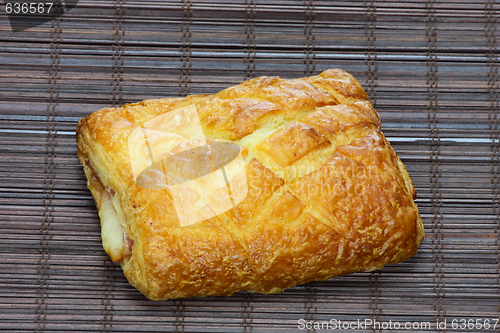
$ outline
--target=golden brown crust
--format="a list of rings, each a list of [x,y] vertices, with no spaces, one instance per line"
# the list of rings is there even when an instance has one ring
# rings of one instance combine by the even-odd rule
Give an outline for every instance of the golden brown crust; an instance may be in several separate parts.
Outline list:
[[[277,131],[258,145],[257,148],[265,152],[281,166],[289,166],[304,156],[316,149],[318,149],[322,146],[331,144],[330,142],[322,133],[307,125],[300,122],[294,122]]]
[[[287,81],[277,77],[258,77],[215,94],[146,101],[98,111],[80,121],[77,130],[78,154],[88,180],[88,186],[98,205],[102,191],[111,189],[118,198],[117,214],[124,216],[123,227],[129,238],[133,240],[132,254],[119,261],[131,284],[153,300],[208,295],[229,295],[242,290],[261,293],[272,293],[313,280],[324,280],[334,276],[377,269],[387,264],[404,261],[414,255],[424,236],[423,225],[414,201],[415,190],[404,166],[380,130],[380,120],[359,83],[349,74],[341,70],[329,70],[317,76]],[[244,155],[248,194],[238,205],[224,213],[191,225],[180,226],[169,189],[145,189],[136,184],[128,150],[128,137],[134,130],[155,117],[186,106],[195,106],[205,135],[209,139],[232,141],[245,149]]]

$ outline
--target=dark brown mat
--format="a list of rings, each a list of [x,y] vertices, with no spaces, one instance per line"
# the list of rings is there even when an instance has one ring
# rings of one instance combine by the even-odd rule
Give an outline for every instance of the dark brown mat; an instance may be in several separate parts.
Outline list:
[[[131,1],[127,0],[83,1],[62,17],[24,31],[13,33],[1,5],[0,30],[0,331],[17,332],[261,332],[334,331],[336,320],[352,322],[350,332],[417,332],[496,331],[500,330],[499,229],[500,154],[498,49],[500,4],[496,0],[320,1],[235,0],[227,1]],[[365,88],[382,119],[384,132],[409,170],[418,194],[417,202],[428,234],[417,255],[411,260],[370,273],[361,273],[296,287],[276,295],[265,296],[242,293],[226,298],[199,298],[151,303],[128,284],[119,268],[111,264],[101,247],[98,215],[76,155],[75,127],[78,120],[100,108],[145,99],[215,92],[253,76],[274,75],[291,78],[318,73],[329,68],[342,68],[355,75]],[[375,320],[379,326],[359,326],[356,321]],[[404,331],[406,323],[415,327]]]

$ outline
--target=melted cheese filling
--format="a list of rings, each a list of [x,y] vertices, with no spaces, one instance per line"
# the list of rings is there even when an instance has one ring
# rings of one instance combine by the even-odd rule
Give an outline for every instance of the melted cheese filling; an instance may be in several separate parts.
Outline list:
[[[101,223],[101,232],[102,244],[105,251],[114,262],[130,259],[132,252],[133,240],[129,238],[124,228],[127,222],[126,218],[121,209],[121,205],[119,197],[109,186],[104,186],[97,172],[88,159],[85,163],[91,171],[89,179],[89,186],[99,193],[101,199],[97,196],[99,203],[99,214]]]
[[[113,261],[118,261],[123,258],[124,238],[124,233],[117,213],[114,207],[110,196],[106,190],[103,190],[101,197],[99,214],[101,222],[101,233],[103,248]]]

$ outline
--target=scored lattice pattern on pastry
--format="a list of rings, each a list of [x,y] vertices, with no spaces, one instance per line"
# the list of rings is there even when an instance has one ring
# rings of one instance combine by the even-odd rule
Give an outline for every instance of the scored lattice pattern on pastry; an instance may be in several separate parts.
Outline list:
[[[354,77],[341,70],[329,70],[317,76],[302,79],[286,80],[276,77],[259,77],[222,91],[215,95],[148,101],[100,111],[82,120],[79,126],[79,156],[82,161],[90,159],[101,183],[117,192],[126,221],[122,228],[134,242],[131,256],[122,258],[121,264],[128,279],[150,298],[155,299],[208,295],[225,295],[244,290],[269,293],[312,280],[323,280],[333,276],[359,271],[378,269],[387,264],[405,260],[414,254],[423,237],[423,228],[414,199],[415,191],[405,168],[380,130],[380,121],[366,94]],[[243,148],[248,195],[232,209],[196,224],[185,227],[179,227],[168,190],[148,190],[135,186],[126,155],[126,135],[154,117],[187,105],[195,105],[204,133],[208,140],[231,141]],[[91,146],[97,143],[102,146],[102,154]],[[94,196],[100,197],[92,187],[88,182]]]

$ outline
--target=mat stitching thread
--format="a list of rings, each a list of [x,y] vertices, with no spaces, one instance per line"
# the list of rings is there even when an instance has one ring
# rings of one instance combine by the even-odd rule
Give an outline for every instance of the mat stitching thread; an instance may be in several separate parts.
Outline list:
[[[494,231],[496,236],[495,243],[496,265],[497,263],[496,274],[497,280],[496,282],[497,286],[496,290],[499,304],[497,311],[500,312],[500,247],[499,232],[500,216],[499,197],[500,179],[499,175],[500,171],[500,141],[498,112],[499,108],[498,83],[498,62],[496,40],[496,26],[497,20],[496,11],[494,7],[495,0],[489,0],[485,5],[485,13],[486,17],[485,30],[488,51],[487,52],[488,62],[487,64],[489,69],[487,90],[488,98],[488,115],[490,131],[491,147],[491,172],[492,194],[493,196],[492,201],[494,220]]]
[[[114,6],[115,10],[115,15],[113,25],[113,44],[112,48],[113,52],[112,61],[113,61],[112,70],[112,83],[111,81],[112,90],[110,99],[110,103],[114,108],[122,104],[123,97],[122,84],[123,78],[124,52],[124,47],[123,49],[125,31],[123,27],[125,12],[125,0],[115,0]]]
[[[367,37],[366,41],[365,64],[367,68],[366,75],[367,94],[374,108],[376,108],[377,100],[377,96],[376,92],[378,75],[377,58],[376,39],[375,35],[376,21],[376,9],[374,0],[365,0],[364,5],[366,12],[365,36]],[[378,322],[382,312],[380,305],[381,290],[380,285],[380,271],[376,271],[369,274],[369,281],[371,293],[370,296],[370,310],[371,308],[370,320]],[[381,331],[381,328],[372,327],[372,332]]]
[[[191,0],[183,0],[181,9],[183,13],[182,23],[181,24],[182,42],[181,53],[182,51],[181,59],[182,65],[181,70],[179,88],[180,86],[179,96],[184,97],[188,95],[190,91],[190,79],[192,62],[191,64],[191,40],[192,34],[190,29],[193,13]],[[185,319],[184,315],[185,307],[183,300],[178,299],[173,301],[175,319],[173,324],[176,333],[185,331]]]
[[[315,24],[315,8],[313,0],[304,0],[303,4],[305,8],[304,34],[306,38],[304,48],[304,60],[305,68],[304,72],[305,76],[310,76],[314,74],[315,68],[315,50],[314,43],[315,37],[313,31]],[[305,310],[305,321],[313,321],[317,313],[317,293],[316,282],[312,281],[305,285],[307,297],[304,304]],[[316,330],[313,326],[308,332],[316,332]]]
[[[175,320],[173,324],[175,328],[175,333],[184,332],[185,330],[185,325],[184,321],[185,319],[184,315],[185,307],[183,300],[177,299],[173,301],[174,310]]]
[[[370,319],[374,322],[379,322],[382,314],[382,310],[380,307],[381,300],[380,302],[381,293],[380,282],[379,282],[381,274],[380,271],[370,272],[369,278],[369,282],[371,291],[370,298],[370,303],[369,307],[372,312],[370,315]],[[381,326],[376,327],[373,324],[372,328],[372,332],[381,332]]]
[[[113,43],[112,47],[113,53],[112,59],[113,63],[112,68],[111,94],[110,101],[111,106],[117,107],[121,104],[123,99],[122,84],[122,79],[124,59],[124,53],[123,46],[125,33],[123,27],[125,12],[124,4],[126,0],[115,0],[114,6],[115,12],[113,26]],[[110,259],[106,257],[103,262],[103,287],[101,303],[101,328],[100,332],[111,332],[113,328],[113,317],[114,283],[113,271],[116,269]]]
[[[245,56],[245,63],[247,67],[245,71],[245,80],[251,79],[255,77],[255,10],[256,6],[253,0],[245,0],[246,9],[245,10],[246,14],[245,23]],[[243,299],[241,302],[241,311],[240,315],[242,320],[241,324],[244,333],[249,333],[253,331],[252,326],[252,318],[251,314],[253,311],[253,295],[247,292],[243,294]]]
[[[256,6],[253,0],[245,0],[246,8],[245,30],[246,38],[245,59],[246,67],[246,75],[245,79],[250,79],[255,77],[255,71],[256,67],[255,60],[255,10]],[[243,333],[251,333],[253,330],[253,323],[251,315],[253,311],[253,294],[245,292],[243,296],[240,315],[242,320]]]
[[[427,114],[429,125],[429,132],[431,144],[430,149],[430,189],[432,197],[432,205],[431,209],[432,221],[432,234],[433,232],[432,245],[433,273],[434,311],[436,311],[435,321],[443,322],[446,313],[443,309],[445,296],[444,287],[444,280],[443,266],[444,258],[443,231],[442,196],[440,191],[441,183],[440,179],[441,173],[439,166],[440,144],[439,130],[437,126],[438,122],[437,114],[438,110],[438,76],[437,53],[437,36],[435,0],[428,0],[425,6],[427,13],[426,27],[427,65],[428,69],[427,74],[428,97]],[[437,328],[438,332],[442,332],[442,328]]]
[[[112,302],[114,298],[113,292],[114,290],[114,280],[112,272],[113,272],[114,268],[113,264],[109,258],[103,259],[103,282],[104,288],[102,292],[101,307],[101,320],[100,322],[101,326],[100,333],[108,332],[112,332],[113,326],[113,304]]]
[[[245,333],[249,333],[253,331],[253,327],[252,325],[253,323],[251,315],[253,311],[253,296],[251,293],[245,292],[243,295],[244,298],[242,302],[242,312],[241,312],[243,331]]]
[[[245,52],[246,56],[244,60],[246,66],[246,75],[245,79],[250,79],[255,77],[255,70],[256,68],[255,59],[255,10],[256,6],[253,0],[245,0],[246,8],[245,30],[246,38],[246,43]]]
[[[313,281],[308,283],[305,286],[306,290],[307,298],[304,305],[305,307],[305,318],[306,322],[313,322],[315,317],[317,313],[317,307],[316,305],[317,301],[317,297],[316,282]],[[307,332],[316,332],[315,326],[311,328],[308,328]]]
[[[313,29],[315,25],[315,9],[313,0],[304,0],[304,3],[306,16],[304,28],[304,33],[306,37],[304,50],[305,56],[304,63],[306,66],[305,75],[308,76],[313,75],[315,70],[315,48],[314,44],[315,36],[313,32]]]
[[[255,12],[256,6],[253,0],[245,0],[246,7],[245,32],[246,37],[245,44],[246,42],[245,52],[246,56],[244,60],[246,66],[246,74],[245,79],[247,80],[255,77],[255,71],[256,67],[255,60]],[[252,326],[252,319],[251,314],[253,311],[253,295],[249,293],[244,293],[244,294],[241,306],[242,307],[240,315],[242,319],[242,325],[244,333],[249,333],[253,331]]]
[[[367,37],[366,44],[366,49],[365,56],[366,54],[365,64],[367,67],[366,75],[367,77],[367,93],[370,100],[374,108],[376,107],[376,93],[378,74],[378,69],[376,61],[377,57],[376,38],[374,33],[376,26],[376,9],[374,0],[365,0],[364,7],[365,5],[367,20],[365,26],[365,36]]]
[[[40,230],[41,237],[40,244],[40,255],[37,272],[38,276],[38,282],[35,313],[36,317],[35,323],[36,325],[35,332],[44,332],[46,327],[47,307],[46,299],[48,298],[50,259],[50,249],[52,237],[51,231],[52,227],[54,208],[53,203],[55,186],[54,182],[55,174],[55,166],[57,154],[55,150],[57,143],[57,131],[56,108],[58,104],[58,100],[61,45],[61,37],[62,30],[60,24],[62,15],[58,15],[52,22],[51,40],[51,65],[48,83],[49,83],[47,103],[47,129],[45,161],[44,178],[43,182],[44,186],[43,195],[44,218]],[[60,1],[56,1],[56,10],[60,11],[62,8]]]
[[[181,27],[182,38],[182,42],[181,53],[182,51],[181,59],[182,65],[181,70],[179,88],[180,86],[179,96],[183,97],[187,96],[190,92],[190,87],[189,85],[190,81],[191,69],[192,65],[191,60],[191,40],[192,34],[190,30],[190,26],[192,23],[192,4],[191,0],[183,0],[182,5],[183,17]]]
[[[245,52],[246,56],[244,60],[247,67],[245,71],[246,73],[245,79],[247,80],[255,77],[255,71],[256,67],[255,60],[255,12],[256,6],[253,0],[245,0],[246,9],[245,30],[246,37],[245,44],[246,42]],[[242,301],[240,315],[242,319],[241,325],[244,333],[249,333],[253,331],[252,324],[253,324],[251,314],[253,311],[253,294],[245,292]]]

